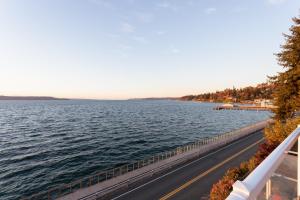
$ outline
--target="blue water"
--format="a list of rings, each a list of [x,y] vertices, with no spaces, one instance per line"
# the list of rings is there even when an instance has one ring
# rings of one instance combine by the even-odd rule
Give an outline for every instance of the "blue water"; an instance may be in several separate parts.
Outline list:
[[[163,100],[152,101],[148,100],[114,101],[93,101],[71,100],[69,101],[0,101],[0,199],[10,200],[48,189],[61,183],[67,183],[91,174],[96,171],[134,161],[196,140],[200,138],[226,132],[269,118],[270,112],[242,111],[216,111],[212,109],[217,104]]]

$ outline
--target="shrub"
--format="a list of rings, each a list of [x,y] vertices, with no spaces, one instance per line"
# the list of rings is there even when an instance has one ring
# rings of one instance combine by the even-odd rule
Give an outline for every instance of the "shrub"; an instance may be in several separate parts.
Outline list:
[[[218,200],[225,199],[229,194],[232,189],[232,184],[237,180],[238,180],[240,173],[240,169],[238,168],[232,168],[234,169],[230,169],[225,173],[224,177],[215,184],[213,186],[210,193],[210,199],[213,200]]]
[[[271,125],[265,129],[265,136],[266,140],[270,143],[278,144],[282,142],[297,126],[299,123],[300,125],[300,117],[295,117],[297,118],[287,119],[285,123],[281,123],[283,122],[277,120],[273,125]]]
[[[213,200],[225,200],[232,190],[232,186],[235,181],[239,180],[243,180],[247,174],[254,170],[276,147],[278,143],[274,143],[266,142],[259,146],[257,153],[246,162],[241,163],[239,167],[230,169],[226,172],[222,179],[220,180],[215,184],[213,186],[210,193],[210,199]]]

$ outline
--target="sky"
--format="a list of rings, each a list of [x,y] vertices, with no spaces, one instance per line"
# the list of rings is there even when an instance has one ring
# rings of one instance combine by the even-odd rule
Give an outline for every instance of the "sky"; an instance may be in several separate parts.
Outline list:
[[[0,0],[0,95],[17,95],[50,96],[71,98],[120,99],[150,97],[175,97],[225,89],[234,87],[238,88],[265,82],[268,75],[274,75],[283,69],[277,64],[275,53],[279,52],[284,40],[282,33],[287,33],[292,23],[291,18],[300,15],[300,0],[132,0]]]

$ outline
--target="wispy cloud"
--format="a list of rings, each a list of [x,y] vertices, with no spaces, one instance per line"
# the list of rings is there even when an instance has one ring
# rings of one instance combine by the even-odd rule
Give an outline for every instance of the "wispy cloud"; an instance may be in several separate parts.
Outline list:
[[[192,0],[189,0],[187,3],[187,5],[192,6],[196,5],[194,4],[196,3]]]
[[[120,35],[118,34],[109,33],[105,35],[107,35],[107,37],[112,38],[120,38]]]
[[[158,30],[153,32],[155,33],[154,34],[158,35],[159,36],[167,34],[166,33],[166,31]]]
[[[269,3],[274,5],[283,3],[287,1],[288,0],[267,0],[268,2]]]
[[[170,8],[171,6],[171,4],[167,2],[161,2],[157,4],[158,7],[165,8]]]
[[[248,9],[245,8],[247,7],[238,6],[236,6],[232,8],[232,12],[235,13],[240,13]]]
[[[170,46],[166,51],[167,54],[177,54],[181,52],[179,48],[178,50],[178,48],[174,46]]]
[[[170,9],[174,11],[177,11],[178,9],[178,7],[170,3],[171,2],[163,1],[165,2],[161,2],[155,5],[159,8]]]
[[[148,44],[149,42],[145,37],[141,36],[134,36],[133,39],[135,41],[142,44]]]
[[[119,58],[125,59],[129,58],[131,54],[131,50],[134,48],[130,45],[126,44],[119,44],[118,47],[120,47],[116,49],[116,53],[121,57]]]
[[[154,15],[152,13],[148,13],[136,12],[135,15],[139,21],[145,23],[149,23],[153,21],[154,19]]]
[[[131,50],[133,47],[129,45],[124,44],[120,44],[119,47],[124,50]]]
[[[120,52],[120,54],[121,58],[125,59],[129,58],[129,54],[128,53]]]
[[[205,13],[209,15],[210,14],[212,14],[216,12],[218,10],[216,8],[212,7],[205,9]]]
[[[114,6],[112,5],[110,0],[87,0],[90,2],[99,6],[102,6],[108,8],[114,8]]]
[[[135,27],[132,25],[128,23],[122,23],[121,26],[121,31],[127,33],[133,33],[135,31]]]

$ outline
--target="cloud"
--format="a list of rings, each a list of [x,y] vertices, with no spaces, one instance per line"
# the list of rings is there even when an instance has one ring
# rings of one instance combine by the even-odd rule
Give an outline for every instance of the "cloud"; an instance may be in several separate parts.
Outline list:
[[[210,14],[212,14],[216,12],[218,10],[216,8],[212,7],[205,9],[205,13],[209,15]]]
[[[124,50],[129,50],[133,49],[133,47],[129,45],[124,44],[120,44],[119,47]]]
[[[170,8],[171,6],[171,4],[167,2],[161,2],[157,4],[158,7],[165,8]]]
[[[155,33],[155,34],[159,36],[167,34],[166,33],[166,31],[158,30],[153,32]]]
[[[121,58],[125,58],[123,59],[129,58],[129,54],[122,52],[120,52],[120,54]]]
[[[234,8],[233,6],[232,12],[235,13],[240,13],[246,10],[247,10],[246,7],[239,6],[235,6]]]
[[[161,2],[155,5],[159,8],[170,9],[174,11],[177,11],[178,9],[178,7],[166,1],[162,2]]]
[[[105,35],[108,37],[111,38],[120,38],[120,35],[118,34],[109,33]]]
[[[288,0],[267,0],[268,2],[269,3],[275,5],[276,4],[280,4],[285,2]]]
[[[110,1],[108,0],[87,0],[90,2],[99,6],[102,6],[108,8],[114,8]]]
[[[169,54],[177,54],[181,52],[180,49],[177,48],[173,46],[171,46],[167,49],[166,53]]]
[[[135,27],[128,23],[122,23],[121,26],[121,31],[127,33],[133,33],[135,31]]]
[[[195,2],[191,0],[187,2],[187,5],[192,6],[196,5],[195,4]]]
[[[154,19],[154,15],[151,13],[146,13],[138,12],[134,14],[136,15],[136,16],[139,21],[145,23],[149,23],[153,21]]]
[[[137,42],[141,43],[142,44],[148,44],[149,42],[145,37],[139,36],[134,36],[133,39],[134,40]]]

